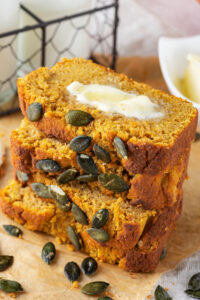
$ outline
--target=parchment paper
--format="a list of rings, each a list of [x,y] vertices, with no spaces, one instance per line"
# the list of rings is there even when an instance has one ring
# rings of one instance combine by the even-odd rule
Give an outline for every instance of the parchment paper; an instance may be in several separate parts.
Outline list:
[[[42,234],[29,231],[20,226],[24,233],[22,240],[17,238],[11,237],[3,231],[1,224],[15,224],[0,212],[0,254],[14,255],[14,264],[7,270],[0,273],[0,277],[16,280],[21,283],[25,291],[16,298],[22,300],[56,300],[77,300],[96,299],[99,297],[89,297],[81,294],[80,289],[73,289],[71,284],[64,275],[64,267],[66,263],[73,260],[80,264],[85,255],[77,252],[70,252],[65,245],[58,245],[53,238]],[[118,267],[105,264],[99,264],[99,269],[96,275],[89,278],[83,275],[79,283],[79,287],[83,286],[86,282],[101,280],[109,282],[110,286],[108,290],[109,294],[116,300],[140,300],[149,293],[161,273],[175,267],[180,260],[192,254],[200,248],[200,185],[199,181],[200,175],[200,141],[193,144],[190,158],[188,174],[190,179],[184,183],[184,200],[183,213],[177,224],[177,228],[173,233],[168,243],[167,250],[167,256],[159,265],[155,272],[150,274],[130,274],[118,268]],[[140,64],[136,58],[130,59],[125,59],[119,60],[118,68],[121,72],[122,69],[135,79],[142,80],[142,75],[144,80],[158,87],[160,81],[160,87],[166,89],[161,77],[157,59],[141,59]],[[11,116],[0,119],[0,134],[4,134],[4,138],[7,148],[7,156],[9,160],[9,138],[11,130],[18,126],[22,117],[19,113]],[[44,263],[41,258],[41,249],[45,242],[50,240],[54,241],[57,249],[57,255],[54,263],[49,266]],[[5,176],[0,179],[0,187],[3,187],[13,177],[11,163],[7,163],[5,170]],[[0,299],[11,299],[10,296],[0,291]],[[139,65],[139,69],[135,66]]]

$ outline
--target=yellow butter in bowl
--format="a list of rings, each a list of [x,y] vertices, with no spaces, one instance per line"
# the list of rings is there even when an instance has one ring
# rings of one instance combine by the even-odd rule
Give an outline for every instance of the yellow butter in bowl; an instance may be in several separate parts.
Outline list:
[[[193,101],[200,103],[200,56],[193,54],[188,54],[186,58],[188,62],[188,65],[185,71],[184,77],[182,83],[184,84],[183,85],[182,89],[186,97]]]

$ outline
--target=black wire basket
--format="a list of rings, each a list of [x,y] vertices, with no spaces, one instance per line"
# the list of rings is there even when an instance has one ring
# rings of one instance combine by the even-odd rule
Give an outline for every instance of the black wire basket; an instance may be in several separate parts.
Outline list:
[[[19,107],[16,88],[17,77],[21,77],[35,69],[41,66],[51,66],[64,57],[72,58],[80,55],[76,53],[75,49],[81,48],[80,32],[86,36],[90,46],[89,52],[85,58],[89,58],[96,62],[111,68],[115,69],[117,54],[117,38],[118,16],[118,11],[119,5],[118,0],[96,0],[90,10],[82,11],[72,15],[65,15],[60,18],[44,21],[23,5],[20,5],[20,10],[27,15],[31,19],[33,24],[29,26],[24,26],[18,29],[0,34],[0,59],[3,52],[9,51],[9,61],[15,61],[16,68],[12,70],[11,74],[6,78],[0,78],[0,116],[2,116],[18,111]],[[31,53],[27,57],[19,48],[19,40],[30,33],[36,40],[38,47],[34,47]],[[66,37],[66,45],[62,44],[63,48],[59,48],[56,41],[59,31],[62,30],[62,26],[70,26],[70,36]],[[82,23],[77,25],[76,20],[82,19]],[[48,60],[48,55],[51,51],[51,61]],[[73,46],[77,43],[76,47]]]

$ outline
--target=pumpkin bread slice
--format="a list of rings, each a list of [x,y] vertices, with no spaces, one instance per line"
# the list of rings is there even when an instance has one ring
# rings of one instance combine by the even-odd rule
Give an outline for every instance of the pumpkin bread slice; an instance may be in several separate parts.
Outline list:
[[[121,159],[124,167],[129,173],[134,174],[142,173],[153,175],[163,171],[167,167],[172,168],[177,162],[183,154],[190,146],[195,134],[197,123],[197,111],[189,102],[152,88],[147,85],[133,81],[123,74],[118,74],[111,70],[102,66],[96,64],[89,60],[85,60],[81,58],[75,58],[73,59],[64,59],[50,69],[43,67],[30,73],[23,78],[18,79],[18,92],[21,109],[24,115],[27,116],[27,110],[31,104],[37,102],[42,109],[42,114],[39,120],[32,123],[37,127],[48,137],[53,137],[64,142],[69,142],[75,137],[79,135],[87,135],[91,137],[95,143],[117,155],[113,141],[116,136],[123,140],[128,150],[128,158]],[[156,119],[140,120],[132,117],[128,118],[120,114],[109,114],[99,110],[96,107],[83,104],[76,100],[76,97],[70,95],[66,88],[75,80],[83,84],[99,84],[113,86],[127,92],[133,92],[139,95],[145,95],[149,97],[153,103],[158,104],[165,117]],[[68,112],[77,109],[89,113],[93,119],[88,125],[76,127],[70,124],[65,117]]]
[[[106,163],[103,162],[94,155],[92,143],[90,147],[83,152],[93,158],[94,161],[98,168],[98,173],[100,174],[104,173],[115,174],[124,180],[129,187],[129,191],[120,193],[115,193],[103,187],[98,181],[97,176],[93,177],[95,181],[86,183],[91,187],[95,187],[97,184],[103,194],[111,195],[115,198],[121,197],[125,202],[127,198],[132,205],[141,204],[146,209],[159,209],[164,207],[171,206],[176,202],[178,192],[182,185],[186,175],[187,166],[190,149],[186,149],[184,154],[180,158],[176,165],[171,169],[167,168],[157,175],[139,174],[130,175],[124,168],[123,166],[116,162]],[[31,123],[25,119],[21,123],[20,127],[12,132],[11,137],[12,160],[15,174],[16,174],[20,171],[29,174],[38,172],[42,174],[49,174],[56,179],[58,179],[60,174],[70,169],[77,170],[77,174],[72,180],[78,182],[79,180],[79,175],[83,175],[84,171],[80,167],[77,162],[77,153],[70,149],[69,144],[59,141],[54,138],[48,138]],[[55,173],[45,173],[37,168],[37,162],[44,159],[51,159],[60,165],[61,169]]]
[[[56,201],[39,197],[32,190],[29,186],[23,187],[18,181],[14,180],[0,192],[0,205],[4,213],[17,222],[24,225],[27,229],[41,231],[56,236],[62,242],[70,244],[67,228],[67,226],[71,226],[75,231],[78,236],[82,251],[101,261],[113,264],[119,264],[120,267],[133,272],[139,271],[148,272],[154,270],[158,263],[161,252],[166,243],[168,237],[175,226],[175,222],[180,213],[182,198],[181,190],[177,200],[173,207],[165,209],[159,212],[144,210],[139,206],[133,208],[128,203],[124,203],[120,198],[113,201],[112,197],[103,195],[96,190],[91,190],[88,188],[82,187],[77,184],[68,184],[67,192],[72,202],[80,207],[84,212],[87,217],[88,224],[83,225],[77,222],[72,211],[64,212],[56,206]],[[92,219],[97,210],[107,208],[109,212],[108,221],[102,229],[109,234],[110,240],[106,242],[95,241],[87,232],[87,228],[91,228]],[[46,184],[52,184],[55,182],[50,179],[45,179]]]

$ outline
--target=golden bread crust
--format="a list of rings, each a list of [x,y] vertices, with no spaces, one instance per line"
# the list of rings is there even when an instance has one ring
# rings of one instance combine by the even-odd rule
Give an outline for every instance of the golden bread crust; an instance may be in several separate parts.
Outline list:
[[[3,176],[5,171],[4,170],[6,163],[6,155],[3,155],[2,160],[2,164],[0,166],[0,177]]]
[[[189,149],[182,156],[176,165],[171,169],[166,169],[160,174],[155,176],[136,174],[131,181],[130,189],[127,197],[132,205],[136,205],[141,204],[143,208],[148,209],[153,209],[151,208],[159,209],[172,206],[175,202],[180,189],[182,186],[187,174],[187,170],[189,158]]]
[[[142,237],[142,246],[139,250],[135,251],[127,250],[125,259],[121,261],[122,266],[121,267],[128,271],[133,269],[133,272],[150,272],[156,268],[160,259],[162,251],[166,244],[166,242],[174,229],[176,225],[176,221],[181,214],[182,206],[182,193],[181,191],[178,197],[177,202],[173,207],[166,209],[159,215],[155,219],[149,227],[148,226]],[[156,246],[149,250],[149,245],[154,245]]]

